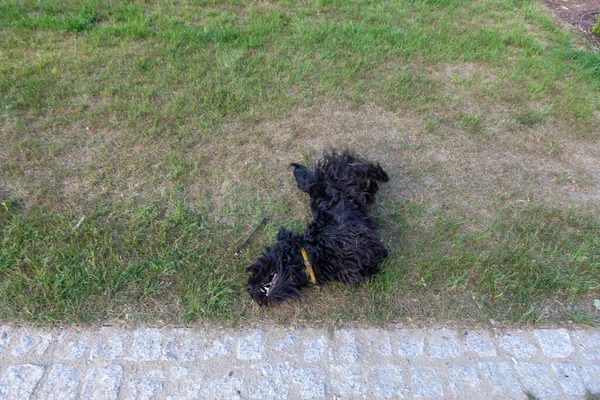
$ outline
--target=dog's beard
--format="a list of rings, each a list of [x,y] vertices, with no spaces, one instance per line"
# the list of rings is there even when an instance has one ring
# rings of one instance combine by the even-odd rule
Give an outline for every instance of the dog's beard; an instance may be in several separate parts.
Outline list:
[[[249,279],[248,291],[254,300],[263,305],[275,304],[288,298],[297,298],[300,294],[295,278],[293,276],[292,269],[295,268],[290,262],[288,258],[279,253],[279,246],[275,245],[273,249],[268,249],[266,254],[248,269],[252,273]],[[287,261],[284,263],[283,258]]]
[[[247,290],[256,301],[262,304],[269,302],[273,297],[274,292],[277,290],[277,286],[280,280],[281,274],[282,264],[278,246],[274,246],[274,248],[270,249],[254,264],[248,269],[251,273]]]

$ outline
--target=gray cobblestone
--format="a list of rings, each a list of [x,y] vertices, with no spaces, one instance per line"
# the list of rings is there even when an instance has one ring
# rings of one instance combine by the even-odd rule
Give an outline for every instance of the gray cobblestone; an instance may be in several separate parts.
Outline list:
[[[380,330],[372,329],[363,331],[363,336],[366,337],[367,348],[369,352],[376,356],[392,356],[392,347],[390,338],[387,332]]]
[[[430,338],[427,347],[427,352],[431,358],[450,358],[457,357],[460,351],[460,346],[455,334],[455,333],[446,329],[444,329],[435,332],[432,338]]]
[[[122,358],[123,354],[124,343],[126,335],[122,333],[118,333],[110,329],[108,330],[101,330],[101,335],[103,332],[106,336],[101,336],[96,343],[91,346],[90,355],[91,360],[101,359],[114,360]]]
[[[23,332],[19,340],[12,350],[12,355],[18,357],[19,357],[29,352],[35,345],[33,338],[26,332]]]
[[[564,358],[569,356],[574,351],[568,331],[565,329],[539,329],[533,331],[538,340],[541,348],[545,355],[552,358]]]
[[[238,359],[243,360],[259,360],[262,358],[263,348],[263,332],[259,330],[256,330],[249,335],[244,337],[240,338],[238,343],[237,354]]]
[[[0,329],[3,351],[0,355],[0,399],[145,399],[193,400],[198,399],[316,399],[399,398],[520,399],[528,392],[540,400],[582,398],[587,391],[600,394],[600,363],[596,360],[598,329],[578,330],[532,330],[512,331],[496,337],[489,331],[475,329],[462,336],[465,331],[443,330],[344,329],[333,331],[329,337],[326,329],[313,328],[289,330],[276,327],[255,330],[194,327],[170,329],[139,328],[131,331],[121,328],[68,328],[61,331],[29,327],[15,329],[10,326]]]
[[[259,377],[259,383],[255,385],[250,385],[248,389],[249,395],[251,398],[268,399],[287,399],[289,392],[289,379],[291,368],[289,363],[279,363],[274,365],[268,364],[263,364],[251,367],[252,369]]]
[[[222,356],[230,353],[231,349],[231,345],[234,341],[232,337],[226,336],[222,339],[213,340],[212,347],[204,352],[204,361],[218,356]]]
[[[166,372],[161,370],[153,370],[143,374],[145,375],[130,382],[130,392],[126,399],[131,400],[149,400],[160,394],[163,390],[164,384],[166,377]]]
[[[131,346],[131,359],[138,361],[147,361],[158,360],[161,354],[162,342],[162,334],[159,329],[151,328],[138,328],[133,333],[133,340]]]
[[[399,340],[397,346],[398,352],[401,357],[408,358],[415,358],[419,357],[423,355],[424,343],[423,337],[411,337],[407,333],[401,332],[398,334]]]
[[[560,384],[565,393],[569,395],[585,395],[585,388],[582,380],[577,371],[577,366],[572,363],[553,363],[552,368],[557,376]]]
[[[496,347],[493,341],[486,335],[481,334],[472,332],[465,332],[465,338],[466,348],[470,351],[476,354],[481,357],[495,357],[497,353]]]
[[[11,338],[12,328],[8,326],[0,326],[0,354],[2,354],[5,348],[8,344]]]
[[[294,368],[292,372],[292,382],[299,386],[300,396],[303,399],[321,399],[325,397],[325,377],[322,371],[314,367],[310,367],[306,368]]]
[[[512,356],[518,359],[527,359],[531,358],[535,356],[537,352],[537,348],[535,344],[525,339],[520,333],[514,332],[510,332],[500,337],[500,347]]]
[[[297,339],[295,335],[289,332],[288,332],[283,339],[276,342],[271,346],[271,349],[277,351],[281,351],[288,350],[295,347],[296,345]]]
[[[444,398],[444,393],[443,388],[439,380],[436,372],[433,368],[413,366],[412,368],[411,387],[413,395],[418,398]]]
[[[522,389],[511,368],[511,364],[504,362],[480,362],[478,365],[481,371],[487,379],[492,389],[492,394],[500,394],[505,393],[511,395],[522,394]]]
[[[29,399],[32,394],[35,387],[42,377],[44,372],[44,367],[36,365],[26,364],[22,365],[18,365],[8,366],[0,378],[0,399]]]
[[[234,400],[242,399],[241,395],[244,387],[244,379],[236,377],[226,376],[221,379],[210,383],[204,387],[200,393],[202,398]],[[196,396],[193,398],[197,398],[201,396]]]
[[[86,399],[103,400],[112,400],[117,399],[120,391],[123,372],[123,367],[120,365],[114,365],[107,367],[101,367],[93,366],[88,370],[82,392],[82,398]]]
[[[476,368],[471,365],[453,365],[449,377],[450,384],[454,392],[458,398],[463,398],[467,397],[480,388],[481,382]]]
[[[334,359],[339,362],[346,363],[350,363],[359,361],[359,351],[356,342],[356,335],[354,331],[348,330],[339,330],[334,333],[335,339],[334,343],[335,345]]]
[[[402,369],[396,365],[381,365],[372,367],[371,371],[372,377],[371,381],[375,384],[375,395],[382,398],[404,398],[403,391]]]
[[[44,332],[40,332],[36,334],[29,334],[26,330],[21,335],[21,336],[12,350],[12,355],[17,357],[21,357],[34,349],[36,354],[41,355],[47,350],[50,344],[52,339],[52,335],[48,333]]]
[[[43,386],[38,395],[39,398],[46,400],[63,400],[76,399],[81,380],[78,372],[76,368],[65,364],[56,364],[53,365]]]
[[[343,398],[352,397],[359,397],[366,398],[367,394],[367,389],[366,382],[361,373],[358,365],[354,364],[339,364],[330,367],[330,381],[332,393]]]
[[[68,358],[74,359],[78,359],[83,357],[87,348],[87,338],[83,336],[83,338],[76,340],[68,342]]]
[[[199,345],[195,338],[190,338],[189,329],[173,329],[171,332],[163,349],[162,359],[182,361],[195,361]]]
[[[600,331],[586,332],[588,331],[580,331],[575,333],[579,346],[581,352],[584,358],[588,360],[600,360]]]
[[[520,362],[516,366],[525,390],[530,393],[536,396],[545,396],[556,395],[559,393],[548,366],[540,363],[535,363]]]
[[[327,342],[326,337],[322,336],[314,339],[304,339],[304,361],[309,362],[316,362],[320,361],[324,354],[327,348]]]
[[[592,365],[581,366],[581,376],[583,380],[585,388],[589,391],[594,394],[600,394],[600,364],[596,364]]]

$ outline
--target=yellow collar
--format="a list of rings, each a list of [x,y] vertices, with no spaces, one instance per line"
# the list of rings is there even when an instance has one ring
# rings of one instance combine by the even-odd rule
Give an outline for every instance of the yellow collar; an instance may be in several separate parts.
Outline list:
[[[308,275],[310,283],[316,284],[316,278],[311,264],[306,251],[304,248],[301,248],[301,253],[303,257],[307,275]]]

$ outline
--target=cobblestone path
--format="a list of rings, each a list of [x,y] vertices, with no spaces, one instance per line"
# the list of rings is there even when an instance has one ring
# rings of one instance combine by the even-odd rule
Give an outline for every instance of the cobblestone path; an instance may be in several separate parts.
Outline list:
[[[285,329],[276,327],[227,329],[207,328],[140,328],[129,330],[110,327],[92,328],[40,329],[0,326],[0,399],[304,399],[403,398],[524,399],[528,393],[538,399],[574,399],[600,393],[600,330],[540,329],[536,330],[376,329]]]

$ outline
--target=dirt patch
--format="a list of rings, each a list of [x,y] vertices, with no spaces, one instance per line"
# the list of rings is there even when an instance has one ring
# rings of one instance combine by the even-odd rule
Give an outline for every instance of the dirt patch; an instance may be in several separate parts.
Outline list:
[[[281,120],[262,123],[249,130],[229,133],[234,138],[253,138],[240,143],[233,139],[217,152],[223,155],[218,162],[229,174],[211,190],[222,199],[235,195],[232,191],[251,182],[263,187],[272,195],[275,190],[279,199],[286,198],[295,207],[305,208],[305,200],[296,189],[291,172],[286,166],[291,162],[316,160],[325,149],[350,147],[366,157],[381,162],[392,178],[381,194],[383,202],[404,199],[425,204],[434,209],[450,204],[466,208],[482,209],[507,193],[517,201],[540,201],[562,205],[586,205],[597,202],[600,173],[593,161],[593,152],[598,151],[598,145],[562,135],[559,127],[551,126],[522,129],[505,133],[507,123],[502,115],[485,122],[489,137],[474,137],[451,124],[439,127],[436,132],[427,132],[425,119],[408,112],[402,115],[393,114],[374,106],[363,106],[356,110],[343,103],[327,103],[317,107],[301,109]],[[552,149],[547,142],[549,137],[555,138],[552,146],[561,150]]]
[[[600,0],[544,0],[544,4],[549,8],[563,21],[570,25],[583,35],[591,45],[600,50],[600,37],[596,36],[591,30],[592,26],[596,23],[597,13],[600,9]]]

